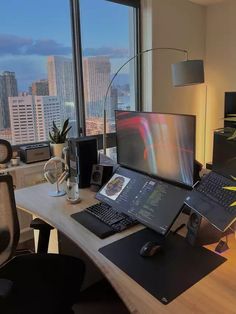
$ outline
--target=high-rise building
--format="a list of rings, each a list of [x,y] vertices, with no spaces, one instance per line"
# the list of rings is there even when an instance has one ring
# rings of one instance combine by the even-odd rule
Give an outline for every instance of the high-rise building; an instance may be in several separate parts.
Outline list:
[[[61,127],[61,108],[59,99],[55,96],[41,96],[23,95],[16,97],[9,97],[10,119],[11,123],[12,139],[12,144],[16,144],[48,140],[48,135],[50,130],[52,126],[52,123],[54,120],[58,127]]]
[[[119,109],[118,108],[118,89],[115,87],[111,87],[110,98],[110,106],[107,106],[108,119],[109,118],[113,120],[114,120],[115,113],[115,110]]]
[[[30,95],[26,96],[10,97],[7,99],[9,100],[10,120],[12,135],[12,144],[16,144],[34,142],[37,140],[35,122],[34,108],[34,104],[33,97]]]
[[[0,76],[0,130],[1,130],[5,129],[4,116],[4,103],[5,95],[4,82],[2,78],[2,76]]]
[[[9,110],[8,97],[15,96],[19,95],[18,94],[17,85],[17,81],[15,77],[15,72],[5,71],[0,75],[0,129],[5,129],[10,127],[10,119]]]
[[[66,119],[65,108],[65,103],[75,103],[74,80],[73,65],[71,59],[58,56],[48,56],[48,73],[49,95],[52,96],[57,96],[61,103],[61,108],[63,113],[62,115],[62,119]]]
[[[36,96],[34,97],[35,107],[35,117],[37,136],[37,140],[39,141],[43,141],[48,140],[48,134],[52,127],[52,122],[54,121],[58,127],[61,127],[61,108],[59,99],[55,96]]]
[[[48,80],[38,80],[40,81],[36,81],[32,83],[32,85],[31,94],[35,96],[47,96],[49,95],[49,91]]]
[[[102,117],[103,113],[103,107],[106,91],[110,81],[111,69],[111,65],[108,57],[104,56],[95,57],[83,58],[84,90],[84,94],[86,110],[87,117]],[[107,105],[109,108],[110,98],[110,90],[109,92],[107,101]]]

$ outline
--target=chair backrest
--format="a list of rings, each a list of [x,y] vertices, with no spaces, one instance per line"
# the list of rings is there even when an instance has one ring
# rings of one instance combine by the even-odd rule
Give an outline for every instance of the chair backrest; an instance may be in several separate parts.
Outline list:
[[[19,239],[20,232],[18,218],[17,214],[14,194],[12,177],[8,174],[0,175],[0,265],[6,262],[14,253],[16,249]]]

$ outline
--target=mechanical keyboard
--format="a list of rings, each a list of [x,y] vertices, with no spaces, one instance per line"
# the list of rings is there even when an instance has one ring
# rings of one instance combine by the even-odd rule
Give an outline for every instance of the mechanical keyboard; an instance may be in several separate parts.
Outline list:
[[[85,213],[86,212],[90,214],[110,227],[116,232],[119,232],[124,230],[138,223],[138,221],[134,219],[123,213],[120,213],[113,209],[110,205],[103,203],[99,203],[85,209]]]
[[[230,206],[236,199],[236,193],[233,191],[228,190],[223,188],[229,186],[236,185],[236,180],[235,183],[231,180],[214,172],[210,172],[200,183],[200,184],[195,187],[196,190],[205,195],[217,203],[225,208],[229,213],[233,213],[236,211],[236,207],[234,206]]]

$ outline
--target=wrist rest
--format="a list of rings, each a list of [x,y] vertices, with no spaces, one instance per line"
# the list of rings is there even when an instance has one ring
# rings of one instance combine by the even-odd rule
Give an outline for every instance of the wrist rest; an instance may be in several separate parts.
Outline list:
[[[85,211],[83,211],[71,215],[71,217],[92,232],[97,236],[102,239],[106,238],[107,237],[116,233],[113,229],[98,219],[92,215]]]

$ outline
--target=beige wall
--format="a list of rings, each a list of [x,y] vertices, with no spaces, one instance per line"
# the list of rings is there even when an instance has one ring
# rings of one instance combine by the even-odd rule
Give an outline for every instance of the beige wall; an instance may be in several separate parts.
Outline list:
[[[154,47],[173,47],[189,50],[189,59],[204,59],[205,55],[205,34],[206,8],[202,6],[194,4],[186,0],[143,0],[143,14],[142,18],[143,24],[143,49]],[[172,87],[171,76],[171,64],[185,59],[184,53],[173,51],[153,51],[152,58],[146,54],[143,58],[144,66],[143,65],[144,73],[143,81],[146,85],[143,100],[144,110],[151,111],[193,114],[197,116],[196,157],[199,161],[204,162],[204,125],[205,103],[205,84],[200,85],[176,88]],[[151,33],[151,38],[145,35]],[[151,93],[153,97],[147,97]],[[152,90],[149,86],[152,85]]]
[[[208,104],[207,127],[207,157],[210,161],[212,157],[213,130],[223,126],[224,108],[224,91],[236,91],[236,0],[232,0],[225,3],[220,3],[216,5],[210,6],[207,9],[206,40],[206,76],[208,89],[207,106]]]

